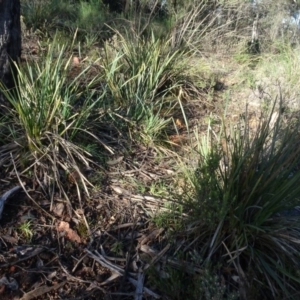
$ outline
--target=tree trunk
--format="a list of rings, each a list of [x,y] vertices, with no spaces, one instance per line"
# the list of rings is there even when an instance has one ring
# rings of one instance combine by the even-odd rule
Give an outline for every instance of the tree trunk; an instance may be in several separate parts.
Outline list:
[[[0,0],[0,82],[8,88],[14,87],[13,75],[12,73],[14,68],[13,67],[12,61],[17,61],[21,54],[21,37],[20,14],[20,0]],[[0,104],[6,103],[5,102],[2,95],[0,95]]]

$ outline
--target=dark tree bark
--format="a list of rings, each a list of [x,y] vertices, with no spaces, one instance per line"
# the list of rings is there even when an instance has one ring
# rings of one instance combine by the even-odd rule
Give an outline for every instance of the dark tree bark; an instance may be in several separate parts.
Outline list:
[[[21,52],[21,37],[20,14],[20,0],[0,0],[0,81],[8,88],[12,88],[14,85],[13,77],[12,73],[13,67],[12,61],[16,61],[20,58]],[[3,102],[2,96],[0,94],[0,103]]]

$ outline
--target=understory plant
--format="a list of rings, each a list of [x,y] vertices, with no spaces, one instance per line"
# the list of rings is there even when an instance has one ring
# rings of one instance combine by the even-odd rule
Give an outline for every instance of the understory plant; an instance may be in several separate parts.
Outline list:
[[[33,176],[33,182],[43,190],[44,194],[53,198],[54,193],[58,191],[67,198],[65,181],[68,177],[76,187],[79,195],[79,186],[88,193],[87,187],[89,183],[85,177],[82,170],[88,167],[91,161],[90,154],[78,143],[89,137],[95,142],[99,141],[91,132],[90,119],[96,108],[105,96],[105,92],[97,94],[92,87],[97,78],[90,80],[83,87],[80,83],[87,73],[88,67],[83,69],[74,79],[70,79],[68,75],[72,70],[72,56],[65,55],[68,51],[67,47],[54,42],[48,48],[44,58],[31,62],[27,62],[19,67],[15,64],[16,72],[15,83],[17,88],[8,91],[2,84],[1,91],[5,96],[10,105],[8,112],[1,125],[0,131],[2,142],[0,149],[0,167],[7,172],[13,171],[19,175],[19,180],[24,176]],[[97,117],[93,116],[93,123],[97,123]]]
[[[198,149],[200,156],[198,167],[195,171],[187,171],[188,180],[182,202],[188,228],[189,245],[197,251],[203,259],[203,265],[210,264],[217,266],[222,277],[227,279],[228,291],[238,288],[241,299],[250,299],[254,298],[275,299],[288,295],[289,299],[297,298],[300,285],[299,269],[300,227],[299,213],[294,209],[300,202],[300,173],[298,169],[300,161],[300,152],[298,138],[299,122],[288,128],[284,128],[280,112],[273,126],[274,111],[269,116],[265,116],[255,133],[251,133],[248,126],[244,131],[225,130],[221,148],[220,141],[209,126],[207,136],[200,140]]]
[[[187,96],[191,91],[197,93],[197,89],[185,73],[184,61],[188,56],[186,52],[179,49],[171,51],[170,45],[170,41],[157,39],[153,34],[149,37],[140,37],[134,34],[123,35],[119,32],[116,32],[113,45],[106,44],[106,56],[103,62],[104,76],[111,99],[110,104],[110,109],[114,107],[114,112],[118,111],[118,114],[111,113],[120,123],[126,119],[132,133],[136,128],[139,136],[147,143],[151,140],[156,140],[163,132],[168,124],[172,124],[171,120],[172,114],[176,109],[181,110],[177,96],[180,90],[183,90]]]
[[[45,0],[23,0],[21,3],[22,14],[26,25],[34,30],[38,30],[45,35],[49,34],[50,31],[54,31],[58,29],[63,29],[69,34],[78,30],[78,34],[84,36],[88,34],[97,34],[102,28],[105,22],[109,19],[107,7],[101,1],[97,0],[86,1],[82,0],[76,1]]]

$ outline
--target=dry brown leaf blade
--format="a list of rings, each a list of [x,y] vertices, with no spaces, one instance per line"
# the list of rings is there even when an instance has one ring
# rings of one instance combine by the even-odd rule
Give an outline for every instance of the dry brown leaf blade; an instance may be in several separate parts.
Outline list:
[[[18,243],[18,239],[14,237],[6,235],[2,235],[1,237],[4,241],[12,244],[16,244]]]
[[[101,286],[108,284],[113,281],[117,278],[121,276],[121,274],[116,272],[112,272],[114,273],[108,278],[99,284]]]
[[[67,283],[67,281],[64,281],[60,283],[55,285],[51,286],[50,287],[45,285],[35,289],[29,292],[24,295],[23,296],[20,300],[28,300],[35,299],[35,298],[43,295],[53,290],[55,290],[61,287]]]

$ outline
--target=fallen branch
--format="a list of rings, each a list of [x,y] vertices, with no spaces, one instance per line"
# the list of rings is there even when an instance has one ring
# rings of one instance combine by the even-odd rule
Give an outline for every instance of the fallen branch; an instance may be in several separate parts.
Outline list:
[[[13,195],[13,194],[21,189],[21,186],[17,186],[13,188],[6,192],[1,196],[0,197],[0,219],[2,218],[2,214],[5,203],[7,199]]]

